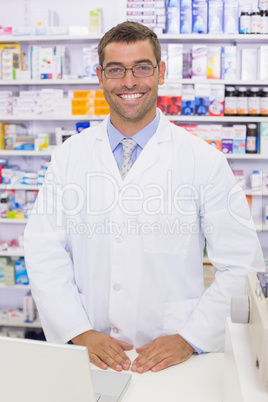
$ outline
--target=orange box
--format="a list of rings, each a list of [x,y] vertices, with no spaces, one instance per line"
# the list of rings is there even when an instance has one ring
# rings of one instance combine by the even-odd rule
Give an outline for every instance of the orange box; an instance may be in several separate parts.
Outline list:
[[[72,110],[72,115],[94,115],[94,107],[73,107]]]
[[[73,100],[72,98],[72,108],[89,108],[90,106],[94,106],[94,99],[87,99],[77,98],[79,99],[74,98]]]
[[[79,98],[86,99],[91,97],[95,97],[95,92],[97,91],[93,90],[74,90],[73,93],[73,97],[75,98]]]
[[[95,113],[93,114],[98,115],[108,115],[110,111],[109,112],[109,107],[103,106],[101,107],[95,107]]]
[[[107,102],[104,98],[96,98],[94,101],[94,106],[99,107],[106,106],[104,107],[109,107],[108,103]]]

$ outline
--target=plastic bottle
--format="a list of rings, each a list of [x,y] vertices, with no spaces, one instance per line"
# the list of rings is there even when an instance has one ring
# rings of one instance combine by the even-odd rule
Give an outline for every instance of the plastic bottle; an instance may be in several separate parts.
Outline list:
[[[262,89],[261,95],[260,108],[260,112],[261,116],[268,116],[268,87],[266,87]]]
[[[267,10],[264,8],[263,7],[260,11],[260,34],[263,34],[267,33],[268,29],[268,10]]]
[[[251,33],[251,14],[248,6],[243,6],[240,16],[239,27],[239,33],[242,34],[247,34]]]
[[[248,114],[248,100],[247,89],[244,87],[240,87],[238,88],[237,103],[236,115],[241,115],[243,116]]]
[[[247,128],[246,141],[246,153],[256,154],[258,151],[258,137],[257,124],[248,124]]]
[[[8,193],[7,194],[6,192],[2,194],[0,198],[0,216],[1,218],[5,218],[7,215],[7,213],[10,209],[10,201]]]
[[[260,115],[260,93],[259,88],[255,87],[254,87],[250,89],[248,101],[248,115],[252,116],[256,116]]]
[[[259,34],[260,32],[260,12],[258,8],[254,8],[252,11],[251,16],[251,33],[254,34]]]
[[[225,90],[225,110],[224,114],[227,115],[231,116],[232,115],[236,115],[236,107],[237,109],[236,102],[237,102],[236,95],[235,87],[231,87],[227,86]]]

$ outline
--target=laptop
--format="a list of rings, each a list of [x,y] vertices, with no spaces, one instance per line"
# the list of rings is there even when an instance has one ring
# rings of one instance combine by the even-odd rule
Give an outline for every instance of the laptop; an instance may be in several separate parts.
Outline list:
[[[0,337],[0,399],[4,402],[94,402],[117,402],[121,400],[125,391],[131,380],[131,374],[114,372],[99,370],[91,370],[87,348],[83,346],[54,344],[42,341],[4,337]]]

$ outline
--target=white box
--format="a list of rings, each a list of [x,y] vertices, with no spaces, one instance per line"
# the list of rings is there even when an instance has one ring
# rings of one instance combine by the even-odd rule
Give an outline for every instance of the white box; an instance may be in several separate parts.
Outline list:
[[[168,65],[167,78],[170,79],[181,79],[182,77],[182,66],[183,46],[180,44],[168,44]]]
[[[259,71],[260,80],[268,80],[268,46],[260,46],[259,53],[260,56]],[[268,18],[267,16],[266,18]]]
[[[258,55],[258,49],[254,48],[245,48],[247,49],[242,49],[241,68],[241,79],[244,80],[256,80],[257,78]]]

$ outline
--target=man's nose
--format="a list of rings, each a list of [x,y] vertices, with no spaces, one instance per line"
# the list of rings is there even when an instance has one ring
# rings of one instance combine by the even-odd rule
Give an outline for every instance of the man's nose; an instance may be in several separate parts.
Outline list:
[[[125,73],[125,75],[122,79],[123,81],[123,85],[124,85],[129,88],[131,88],[137,84],[137,79],[133,74],[132,70],[131,69],[127,69]]]

